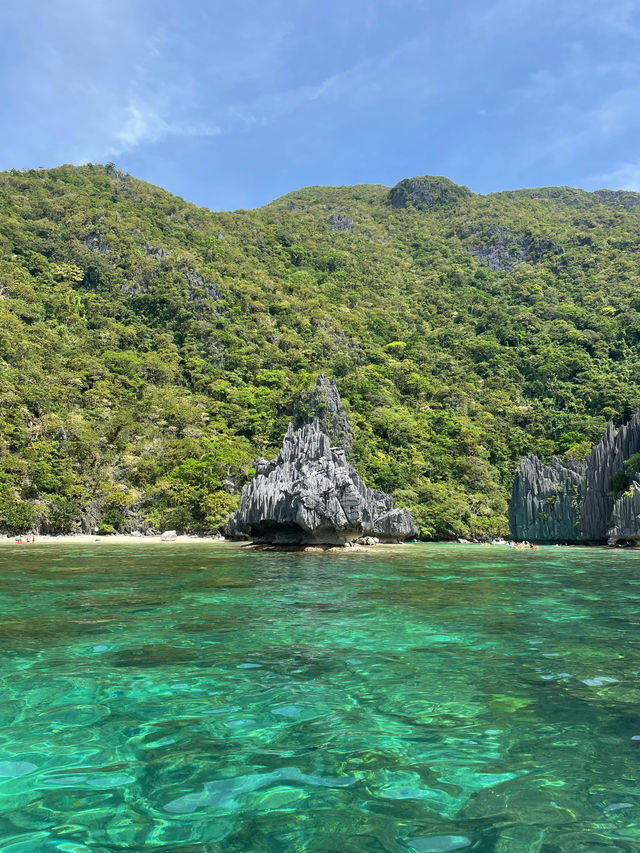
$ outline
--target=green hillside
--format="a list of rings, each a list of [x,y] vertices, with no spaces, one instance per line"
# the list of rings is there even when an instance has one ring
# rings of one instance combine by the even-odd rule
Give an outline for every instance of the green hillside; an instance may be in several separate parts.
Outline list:
[[[0,530],[65,532],[102,523],[104,529],[168,528],[212,531],[225,521],[256,456],[275,454],[287,423],[291,399],[321,371],[335,376],[354,425],[356,465],[368,483],[390,492],[414,513],[425,538],[506,533],[506,500],[517,463],[524,453],[581,455],[598,440],[608,419],[625,420],[640,402],[640,194],[555,188],[475,195],[443,178],[412,178],[391,189],[380,186],[314,187],[294,192],[259,210],[212,214],[107,165],[0,173]]]

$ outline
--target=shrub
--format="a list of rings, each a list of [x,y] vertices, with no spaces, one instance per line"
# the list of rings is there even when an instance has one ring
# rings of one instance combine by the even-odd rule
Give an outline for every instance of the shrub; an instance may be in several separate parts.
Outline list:
[[[80,516],[80,508],[75,502],[64,497],[57,497],[52,501],[45,524],[47,532],[53,534],[66,534],[75,531],[78,520]]]
[[[0,518],[0,525],[5,528],[7,532],[17,534],[26,532],[38,527],[41,516],[37,506],[25,501],[15,501],[4,505]]]

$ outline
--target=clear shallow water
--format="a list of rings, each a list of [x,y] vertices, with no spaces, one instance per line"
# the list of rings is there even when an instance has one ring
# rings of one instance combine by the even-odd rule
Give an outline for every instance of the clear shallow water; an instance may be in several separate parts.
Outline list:
[[[425,853],[459,850],[535,853],[640,850],[640,553],[557,548],[521,553],[498,547],[418,545],[353,554],[273,554],[212,545],[112,545],[102,542],[91,546],[4,546],[0,551],[0,849],[5,853],[71,852],[156,849],[184,853],[279,853],[283,851]]]

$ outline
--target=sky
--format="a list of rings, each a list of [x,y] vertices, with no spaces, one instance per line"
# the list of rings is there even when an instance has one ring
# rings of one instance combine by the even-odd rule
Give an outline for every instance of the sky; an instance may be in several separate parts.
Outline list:
[[[640,0],[241,0],[4,0],[0,6],[0,169],[111,162],[133,175],[214,210],[257,207],[304,185],[391,184],[414,175],[443,175],[478,192],[551,185],[640,190]]]

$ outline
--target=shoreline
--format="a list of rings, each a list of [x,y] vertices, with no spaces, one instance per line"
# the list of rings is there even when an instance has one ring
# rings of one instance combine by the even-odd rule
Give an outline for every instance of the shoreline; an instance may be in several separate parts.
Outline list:
[[[150,536],[136,536],[129,534],[121,534],[100,536],[95,534],[62,534],[60,535],[35,535],[35,543],[28,543],[23,540],[27,537],[7,536],[0,538],[0,546],[10,544],[16,545],[20,544],[33,544],[37,545],[48,544],[62,544],[66,543],[89,544],[101,542],[123,544],[147,544],[156,543],[168,544],[201,543],[220,545],[236,544],[228,540],[205,536],[189,535],[180,535],[170,540],[162,540],[161,534]],[[22,543],[17,540],[23,539]]]
[[[101,536],[94,534],[62,534],[58,535],[36,535],[35,543],[19,542],[16,536],[0,535],[0,547],[23,545],[54,545],[69,544],[86,545],[103,543],[109,545],[176,545],[195,544],[231,548],[245,549],[249,551],[339,554],[358,553],[410,547],[411,545],[448,546],[486,548],[501,550],[508,546],[486,543],[460,543],[454,540],[446,541],[418,541],[398,543],[378,543],[374,545],[353,544],[349,547],[313,544],[301,545],[275,545],[245,540],[232,540],[211,536],[182,534],[171,540],[162,540],[161,534],[150,536],[136,536],[129,534],[121,534]],[[562,547],[581,548],[603,548],[614,550],[611,546],[559,545],[548,543],[538,548]],[[616,550],[632,551],[640,549],[628,548]]]
[[[136,536],[129,534],[122,534],[101,536],[94,534],[62,534],[58,535],[35,535],[35,542],[17,541],[22,537],[10,536],[0,537],[0,547],[17,546],[74,544],[83,545],[104,543],[110,545],[142,545],[159,544],[166,545],[203,544],[221,547],[231,547],[253,551],[276,552],[321,553],[346,553],[372,551],[393,548],[406,547],[407,543],[378,543],[374,545],[353,544],[349,547],[319,545],[279,546],[244,540],[233,540],[209,536],[187,535],[179,535],[174,539],[162,540],[161,534],[150,536]],[[430,544],[422,542],[418,544]]]

